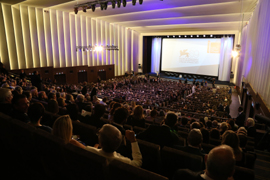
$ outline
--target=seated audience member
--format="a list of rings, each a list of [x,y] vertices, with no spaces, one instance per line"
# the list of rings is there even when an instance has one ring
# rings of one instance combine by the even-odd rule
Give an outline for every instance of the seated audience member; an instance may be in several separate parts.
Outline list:
[[[59,98],[58,99],[58,106],[61,107],[65,107],[66,106],[65,99],[61,97]]]
[[[22,87],[19,86],[15,87],[15,88],[13,92],[14,95],[21,94],[23,94],[23,90]]]
[[[187,127],[188,121],[188,119],[184,117],[181,118],[181,122],[180,126],[183,127]]]
[[[45,92],[46,91],[41,91],[38,93],[38,97],[39,101],[47,101],[48,98]]]
[[[236,119],[235,123],[239,126],[237,127],[241,127],[244,126],[245,119],[246,117],[245,118],[245,113],[243,111],[243,107],[240,106],[238,109],[239,114],[237,118]]]
[[[92,125],[98,128],[100,128],[105,124],[108,122],[103,118],[103,116],[105,112],[105,106],[101,104],[96,104],[94,108],[94,110],[92,116],[91,116],[89,121],[87,121],[87,125],[88,124]]]
[[[137,135],[137,138],[140,139],[154,143],[160,145],[161,147],[166,146],[172,147],[174,145],[178,145],[179,143],[179,138],[177,132],[176,133],[173,129],[175,125],[177,122],[177,117],[175,113],[168,113],[162,125],[150,125],[146,130],[142,132]]]
[[[30,103],[32,99],[32,95],[30,91],[23,91],[23,93],[27,98]]]
[[[123,127],[124,124],[126,123],[128,115],[128,110],[126,108],[122,107],[118,107],[115,111],[114,113],[112,125],[113,125],[119,129],[123,136],[125,135],[125,131],[126,131]]]
[[[180,169],[176,171],[174,175],[173,180],[223,180],[227,180],[231,177],[233,176],[235,167],[235,157],[232,148],[226,145],[222,145],[214,148],[210,151],[208,155],[206,155],[205,160],[206,170],[202,172],[194,172],[188,169]]]
[[[29,105],[29,101],[27,99],[25,95],[19,95],[21,94],[14,96],[12,100],[12,104],[13,108],[10,114],[11,117],[15,119],[17,119],[26,123],[29,123],[30,121],[30,120],[27,114],[28,109]]]
[[[208,120],[206,123],[207,130],[208,128],[210,130],[212,127],[212,121]]]
[[[193,129],[200,129],[201,127],[200,123],[198,122],[193,122],[190,126],[191,131]]]
[[[48,95],[48,100],[58,100],[56,98],[56,94],[52,92],[51,91]]]
[[[201,149],[201,143],[203,142],[203,138],[202,134],[200,130],[195,128],[196,129],[193,129],[189,132],[187,140],[188,144],[188,146],[173,146],[176,148],[182,151],[196,155],[202,156],[204,160],[205,153]]]
[[[209,143],[209,139],[210,135],[209,137],[209,131],[205,128],[203,127],[200,129],[203,137],[203,143],[204,143],[208,144]]]
[[[114,159],[121,161],[134,166],[140,167],[142,164],[142,157],[138,144],[136,140],[135,134],[133,131],[127,130],[125,134],[126,139],[130,141],[131,142],[132,150],[132,154],[133,160],[123,156],[116,152],[116,151],[119,147],[121,145],[122,139],[122,135],[120,131],[115,127],[114,126],[109,124],[104,124],[106,125],[103,125],[99,132],[99,137],[98,135],[100,149],[93,147],[88,146],[87,145],[86,150],[99,154],[107,158],[107,159],[109,163]]]
[[[151,121],[154,123],[156,123],[157,113],[157,109],[156,111],[155,109],[151,111],[150,114]]]
[[[73,95],[69,94],[66,95],[66,100],[65,101],[67,105],[70,104],[74,103],[74,99]]]
[[[228,126],[226,122],[222,122],[220,126],[220,133],[222,136],[224,132],[228,130]]]
[[[37,99],[38,99],[38,91],[36,87],[32,88],[34,89],[31,89],[32,98]]]
[[[246,136],[247,136],[247,129],[246,131],[245,127],[240,127],[237,131],[237,135],[242,134]]]
[[[56,119],[53,125],[53,127],[52,134],[64,140],[64,143],[70,143],[79,147],[84,148],[85,148],[85,146],[79,142],[73,139],[72,138],[73,127],[72,122],[69,116],[70,115],[63,115],[65,116],[60,116],[60,117]]]
[[[227,130],[222,136],[222,140],[221,144],[224,144],[229,146],[233,149],[236,161],[236,165],[241,166],[245,166],[245,155],[242,150],[239,143],[239,139],[236,133],[230,130]]]
[[[241,131],[239,135],[238,133],[239,143],[240,148],[244,151],[242,152],[247,152],[246,148],[247,142],[248,140],[246,135],[244,135]]]
[[[6,88],[0,88],[0,112],[1,112],[8,115],[11,113],[12,107],[12,103],[11,105],[13,97],[11,90]]]
[[[105,106],[107,105],[107,97],[104,97],[100,103],[101,104]]]
[[[214,120],[212,123],[212,127],[214,128],[218,128],[218,124],[217,120]]]
[[[95,94],[92,98],[92,102],[94,105],[100,102],[99,101],[99,100],[97,96]]]
[[[46,131],[50,133],[52,132],[52,128],[48,126],[43,125],[40,123],[41,119],[44,114],[45,109],[43,105],[39,102],[34,102],[36,103],[33,103],[29,106],[28,111],[28,115],[30,119],[30,125],[31,125],[39,129],[41,129]]]
[[[220,131],[218,129],[214,128],[212,128],[210,132],[210,138],[220,140]]]
[[[248,118],[246,121],[247,136],[255,138],[256,137],[256,133],[255,122],[253,118]]]
[[[143,109],[142,106],[138,105],[137,105],[134,110],[133,114],[130,116],[129,117],[127,121],[127,125],[128,124],[134,127],[135,126],[136,126],[140,127],[145,128],[145,121],[143,113]]]
[[[233,131],[237,131],[237,126],[235,125],[235,121],[231,119],[231,121],[230,119],[228,123],[231,127],[232,132]]]
[[[109,118],[108,116],[109,121],[113,121],[113,117],[114,113],[117,108],[122,107],[122,105],[120,103],[116,102],[112,105],[112,107],[109,113]]]
[[[76,103],[79,109],[80,114],[85,105],[84,100],[84,95],[80,94],[78,94],[76,98]]]
[[[47,108],[48,112],[50,112],[54,114],[58,114],[59,113],[59,109],[58,102],[57,101],[52,99],[53,100],[49,100],[48,103],[48,110]]]

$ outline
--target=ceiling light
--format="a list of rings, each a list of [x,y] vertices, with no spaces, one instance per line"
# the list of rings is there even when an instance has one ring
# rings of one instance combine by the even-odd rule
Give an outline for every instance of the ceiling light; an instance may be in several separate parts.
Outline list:
[[[193,35],[190,36],[193,37]]]
[[[91,6],[92,12],[96,11],[95,10],[96,5],[94,4],[92,5]]]
[[[114,0],[112,2],[111,0],[112,6],[113,10],[114,9],[116,4],[116,1]]]
[[[170,37],[168,36],[167,36],[168,38]]]
[[[174,38],[176,37],[174,36],[173,36]]]
[[[87,8],[88,7],[83,7],[83,12],[85,12],[86,14]]]
[[[120,8],[121,6],[121,0],[117,0],[117,7]]]
[[[143,2],[143,0],[139,0],[139,1],[140,6]]]
[[[203,35],[203,37],[206,37],[206,35]]]
[[[186,34],[185,37],[187,37]]]
[[[240,53],[236,51],[232,51],[232,55],[234,58],[238,56],[239,54]]]
[[[136,4],[136,0],[132,0],[132,5],[135,6]]]
[[[181,35],[178,36],[181,37]]]
[[[213,35],[210,35],[210,37],[213,37]]]
[[[199,35],[196,36],[199,37]]]

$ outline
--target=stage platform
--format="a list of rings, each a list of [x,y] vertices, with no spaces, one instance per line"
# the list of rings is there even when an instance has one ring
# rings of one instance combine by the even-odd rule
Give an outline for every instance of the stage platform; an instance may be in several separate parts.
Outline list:
[[[180,78],[179,75],[178,77],[174,76],[169,76],[164,73],[160,73],[160,78],[170,79],[174,80],[178,80],[181,79],[183,81],[186,79],[184,77]],[[215,83],[216,85],[218,84],[223,85],[234,86],[234,84],[229,82],[230,81],[219,81],[218,78],[215,78]],[[212,84],[212,78],[213,78],[215,77],[208,77],[206,78],[211,78],[211,80],[209,79],[204,79],[205,76],[204,75],[200,75],[200,78],[196,78],[196,81],[203,82],[201,81],[206,81],[209,83],[207,84]],[[193,74],[190,74],[191,78],[187,77],[187,79],[188,81],[193,82]],[[149,74],[149,76],[153,76],[156,77],[157,75],[158,74],[152,72],[147,74]]]

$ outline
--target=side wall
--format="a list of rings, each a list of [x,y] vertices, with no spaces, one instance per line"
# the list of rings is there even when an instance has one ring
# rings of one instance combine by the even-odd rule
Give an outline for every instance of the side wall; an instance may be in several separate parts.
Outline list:
[[[74,14],[53,9],[46,11],[41,8],[30,7],[26,6],[12,6],[0,2],[0,59],[9,70],[49,67],[59,68],[81,66],[95,66],[115,64],[115,76],[123,75],[127,71],[137,71],[139,44],[139,33],[119,25],[110,23],[94,18]],[[76,51],[76,46],[101,45],[108,45],[113,44],[119,46],[119,51],[105,51],[100,52],[86,51]]]

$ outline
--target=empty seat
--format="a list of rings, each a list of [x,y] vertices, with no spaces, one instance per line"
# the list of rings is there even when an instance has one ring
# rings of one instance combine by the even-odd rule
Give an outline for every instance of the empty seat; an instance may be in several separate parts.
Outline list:
[[[156,144],[141,140],[138,139],[138,142],[140,150],[142,155],[143,161],[142,168],[153,172],[159,173],[161,169],[160,149],[160,146]]]
[[[133,130],[135,133],[136,134],[137,134],[146,130],[146,128],[142,128],[137,126],[134,126]]]
[[[255,179],[255,175],[254,170],[249,169],[242,167],[237,166],[236,165],[234,174],[233,176],[234,180],[253,180]]]
[[[133,166],[117,160],[113,160],[109,165],[108,168],[108,172],[107,179],[110,180],[133,180],[167,180],[169,179],[165,177],[155,173],[148,171],[144,169]]]
[[[72,122],[73,126],[73,133],[74,135],[78,135],[80,136],[80,140],[86,144],[87,145],[94,146],[97,142],[98,144],[98,139],[97,134],[96,136],[97,131],[96,127],[83,123],[75,121]]]
[[[161,173],[167,177],[171,178],[176,170],[179,169],[187,169],[187,168],[194,171],[199,171],[203,170],[203,159],[201,156],[195,155],[188,153],[172,148],[168,147],[164,147],[161,151],[162,170],[164,171]]]

